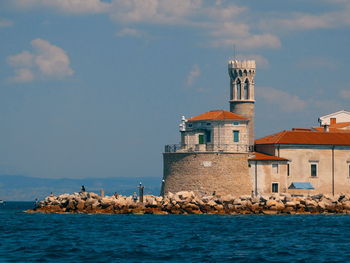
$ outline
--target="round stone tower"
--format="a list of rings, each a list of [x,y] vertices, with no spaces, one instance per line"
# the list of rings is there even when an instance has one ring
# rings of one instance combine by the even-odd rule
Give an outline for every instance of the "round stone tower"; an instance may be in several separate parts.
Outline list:
[[[249,145],[254,145],[254,123],[255,109],[254,86],[254,79],[256,67],[256,64],[254,60],[245,60],[241,61],[237,60],[231,60],[228,64],[228,70],[230,77],[230,111],[237,114],[249,119],[248,129],[249,137]]]

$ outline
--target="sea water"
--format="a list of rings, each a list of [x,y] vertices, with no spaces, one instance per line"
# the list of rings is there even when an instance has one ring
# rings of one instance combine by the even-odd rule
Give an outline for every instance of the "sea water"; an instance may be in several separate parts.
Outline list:
[[[98,215],[76,214],[26,214],[21,211],[32,207],[32,203],[10,202],[0,206],[0,262],[7,262],[350,262],[350,215],[248,215],[242,216],[230,215]]]

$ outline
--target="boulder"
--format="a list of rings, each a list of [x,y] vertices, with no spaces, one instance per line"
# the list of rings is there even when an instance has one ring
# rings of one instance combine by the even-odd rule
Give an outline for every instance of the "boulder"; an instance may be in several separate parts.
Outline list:
[[[100,197],[99,195],[93,192],[90,192],[87,194],[88,198],[97,199],[101,198]]]
[[[310,197],[314,200],[320,200],[323,196],[323,194],[316,194],[318,195],[313,195]]]
[[[78,202],[76,206],[77,210],[81,212],[84,208],[85,204],[85,202],[81,200],[81,201]]]
[[[350,210],[350,201],[346,201],[342,203],[344,209],[346,210]]]

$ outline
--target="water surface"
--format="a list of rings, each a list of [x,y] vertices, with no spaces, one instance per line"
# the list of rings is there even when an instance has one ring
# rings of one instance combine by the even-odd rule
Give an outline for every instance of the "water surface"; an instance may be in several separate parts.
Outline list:
[[[350,262],[350,215],[247,215],[243,216],[207,215],[97,215],[75,214],[24,214],[23,210],[32,207],[32,203],[10,202],[0,208],[0,261],[5,262],[292,262]]]

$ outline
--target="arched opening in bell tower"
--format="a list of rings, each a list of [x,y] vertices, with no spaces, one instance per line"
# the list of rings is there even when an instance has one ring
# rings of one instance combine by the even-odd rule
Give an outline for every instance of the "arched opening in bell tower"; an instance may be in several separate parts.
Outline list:
[[[246,79],[244,85],[244,99],[247,100],[249,99],[249,83],[248,79]]]
[[[238,98],[240,101],[241,97],[241,82],[239,78],[236,83],[237,93],[236,92],[237,96],[237,100]]]

